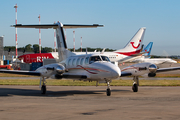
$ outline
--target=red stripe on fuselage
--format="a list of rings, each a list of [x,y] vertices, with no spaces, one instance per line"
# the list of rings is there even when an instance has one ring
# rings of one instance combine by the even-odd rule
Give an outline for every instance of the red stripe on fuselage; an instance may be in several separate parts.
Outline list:
[[[141,50],[136,50],[138,51],[128,52],[116,52],[114,53],[122,54],[128,56],[134,55],[135,54],[140,53]]]

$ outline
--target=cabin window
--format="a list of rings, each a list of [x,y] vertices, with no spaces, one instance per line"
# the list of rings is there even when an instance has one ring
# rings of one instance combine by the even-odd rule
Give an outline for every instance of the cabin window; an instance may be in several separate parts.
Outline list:
[[[105,61],[109,61],[110,62],[109,58],[106,56],[101,56],[102,60]]]
[[[71,60],[72,59],[69,59],[68,64],[70,67]]]
[[[85,62],[85,64],[88,64],[89,62],[89,57],[86,57]]]
[[[78,58],[76,62],[77,65],[81,64],[78,62],[80,62],[80,58]]]
[[[76,61],[75,57],[72,62],[72,65],[75,66],[75,59]]]
[[[83,65],[84,58],[81,58],[80,64]]]
[[[90,59],[90,63],[89,61],[90,64],[97,61],[101,61],[101,58],[98,56],[92,56]]]

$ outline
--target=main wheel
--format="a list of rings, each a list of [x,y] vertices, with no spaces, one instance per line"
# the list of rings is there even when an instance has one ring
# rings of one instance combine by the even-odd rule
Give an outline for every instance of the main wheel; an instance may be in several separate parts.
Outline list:
[[[111,91],[108,87],[106,94],[107,92],[107,96],[110,96],[111,95]]]
[[[138,92],[138,85],[136,84],[135,83],[132,87],[133,92]]]
[[[41,89],[41,93],[44,94],[46,94],[46,85],[42,85]]]

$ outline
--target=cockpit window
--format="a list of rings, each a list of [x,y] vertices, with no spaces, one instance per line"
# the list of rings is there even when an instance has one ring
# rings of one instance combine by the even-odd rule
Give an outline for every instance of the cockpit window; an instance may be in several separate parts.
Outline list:
[[[90,63],[89,61],[90,64],[96,61],[102,61],[100,57],[98,56],[92,56],[90,59]]]
[[[109,58],[106,56],[101,56],[102,60],[105,61],[109,61],[110,62]]]

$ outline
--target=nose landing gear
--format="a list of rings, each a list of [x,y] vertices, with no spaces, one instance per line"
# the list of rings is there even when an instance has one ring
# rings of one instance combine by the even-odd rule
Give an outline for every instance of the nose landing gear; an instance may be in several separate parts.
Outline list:
[[[107,96],[110,96],[111,94],[110,85],[110,81],[107,81],[107,91],[106,92]]]
[[[41,93],[43,94],[46,94],[46,79],[44,77],[40,77],[40,86],[38,86],[42,88],[41,89]],[[43,83],[41,87],[41,85],[41,80]]]
[[[138,92],[139,80],[140,79],[136,76],[135,75],[133,79],[134,81],[132,88],[133,92]]]

